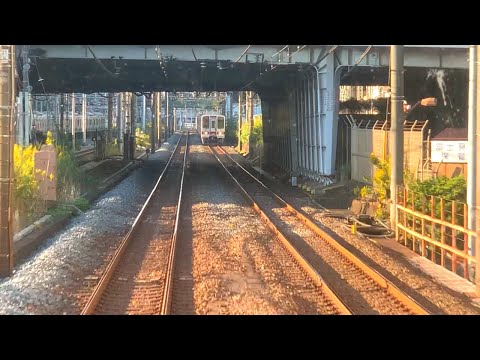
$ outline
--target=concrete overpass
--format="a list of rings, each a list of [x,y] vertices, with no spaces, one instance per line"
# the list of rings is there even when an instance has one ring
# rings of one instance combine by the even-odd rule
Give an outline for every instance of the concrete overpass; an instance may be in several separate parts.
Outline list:
[[[169,91],[255,91],[261,96],[263,111],[265,150],[267,158],[294,174],[300,174],[322,180],[334,174],[338,117],[338,86],[357,83],[376,85],[387,85],[390,45],[169,45],[30,45],[28,53],[31,63],[29,78],[33,93],[84,92],[111,92],[130,91],[134,92]],[[467,69],[468,45],[405,45],[405,67]]]

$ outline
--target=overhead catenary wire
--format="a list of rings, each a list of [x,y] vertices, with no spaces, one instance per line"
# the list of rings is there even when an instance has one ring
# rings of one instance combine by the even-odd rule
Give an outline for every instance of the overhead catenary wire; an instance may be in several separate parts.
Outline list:
[[[250,85],[255,82],[259,80],[263,75],[267,73],[267,71],[264,71],[266,72],[260,74],[257,78],[249,83],[243,87],[242,88],[240,91],[242,91]],[[291,58],[293,55],[299,52],[304,49],[307,45],[303,45],[303,46],[288,56],[287,55],[287,59]],[[269,73],[275,70],[278,66],[283,65],[281,64],[276,64],[278,65],[273,66],[269,72]]]
[[[373,47],[373,45],[369,45],[366,50],[365,50],[357,61],[352,68],[345,73],[342,77],[342,79],[344,78],[356,68],[369,52]]]
[[[323,61],[326,57],[337,49],[339,45],[335,45],[330,48],[325,55],[321,56],[321,54],[319,54],[319,55],[316,62],[312,65],[314,66],[318,65],[321,61]]]
[[[234,63],[238,63],[239,60],[246,54],[249,49],[250,49],[251,45],[248,45],[247,47],[237,59]]]
[[[94,59],[99,66],[113,78],[117,78],[118,76],[118,74],[116,74],[111,71],[107,68],[105,66],[96,56],[95,54],[89,45],[86,45],[86,46],[94,58]]]

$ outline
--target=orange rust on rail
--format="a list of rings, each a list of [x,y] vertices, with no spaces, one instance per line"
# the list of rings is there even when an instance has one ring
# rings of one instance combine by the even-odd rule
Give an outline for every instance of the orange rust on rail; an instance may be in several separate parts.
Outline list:
[[[261,209],[259,206],[237,180],[230,172],[221,161],[215,152],[209,147],[210,150],[217,160],[227,173],[240,189],[243,195],[266,223],[267,225],[278,238],[287,251],[292,255],[297,262],[308,275],[311,279],[325,294],[334,305],[341,315],[352,315],[351,311],[327,284],[317,271],[313,267],[297,250],[284,235]]]
[[[220,151],[228,157],[239,167],[250,176],[264,188],[282,205],[299,219],[303,221],[307,227],[328,243],[333,248],[341,254],[376,282],[380,286],[386,289],[389,293],[400,301],[417,315],[427,315],[431,314],[413,299],[402,291],[378,272],[367,265],[344,247],[328,234],[320,228],[311,220],[301,213],[270,189],[236,161],[224,150],[219,146]]]
[[[166,315],[170,314],[171,310],[171,305],[173,294],[173,285],[175,261],[176,248],[178,233],[178,228],[180,219],[181,205],[182,199],[185,169],[187,161],[189,130],[187,136],[184,155],[181,180],[177,205],[175,223],[174,232],[172,236],[171,246],[169,254],[164,293],[161,310],[161,315]]]
[[[93,314],[107,286],[131,239],[134,231],[137,228],[139,221],[143,216],[146,208],[149,204],[161,181],[168,168],[181,140],[182,136],[180,136],[168,161],[158,179],[153,189],[141,209],[129,231],[123,239],[120,245],[99,281],[82,311],[80,315],[89,315]]]

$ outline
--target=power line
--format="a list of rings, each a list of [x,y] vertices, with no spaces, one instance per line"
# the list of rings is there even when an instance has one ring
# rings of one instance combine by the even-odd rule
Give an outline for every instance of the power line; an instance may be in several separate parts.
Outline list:
[[[249,83],[243,87],[242,88],[240,91],[242,91],[250,85],[255,82],[265,74],[268,72],[266,70],[265,72],[260,74],[257,78]],[[304,49],[307,45],[303,45],[302,47],[288,56],[287,55],[287,59],[291,58],[293,55],[299,52]],[[278,66],[282,65],[284,64],[278,64],[274,66],[273,66],[269,72],[270,73],[275,70]]]

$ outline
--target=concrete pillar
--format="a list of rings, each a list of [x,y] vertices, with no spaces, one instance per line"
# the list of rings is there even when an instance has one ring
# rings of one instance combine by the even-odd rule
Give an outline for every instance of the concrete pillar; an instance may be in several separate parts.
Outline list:
[[[390,209],[390,224],[392,229],[396,229],[396,216],[397,194],[398,186],[403,185],[403,175],[404,159],[403,155],[404,147],[404,133],[403,129],[404,115],[403,109],[404,91],[404,76],[403,69],[404,53],[402,45],[392,45],[390,54],[391,82],[391,126],[390,130],[391,148],[391,174],[390,197],[392,201]]]
[[[338,125],[338,108],[339,74],[335,72],[335,62],[334,55],[332,52],[322,60],[319,65],[320,87],[320,124],[323,132],[324,148],[322,145],[324,163],[325,175],[333,175],[335,171],[336,152]]]

